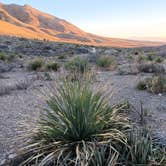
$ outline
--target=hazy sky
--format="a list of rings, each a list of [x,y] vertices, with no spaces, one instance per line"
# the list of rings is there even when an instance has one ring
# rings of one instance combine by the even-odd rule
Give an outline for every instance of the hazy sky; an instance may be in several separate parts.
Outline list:
[[[14,3],[23,5],[25,4],[29,4],[34,7],[48,13],[52,14],[56,16],[67,20],[72,23],[81,28],[85,31],[97,34],[102,35],[113,37],[129,38],[134,37],[140,38],[145,37],[161,37],[166,38],[166,0],[79,0],[42,0],[44,1],[38,0],[0,0],[1,2],[6,3]]]

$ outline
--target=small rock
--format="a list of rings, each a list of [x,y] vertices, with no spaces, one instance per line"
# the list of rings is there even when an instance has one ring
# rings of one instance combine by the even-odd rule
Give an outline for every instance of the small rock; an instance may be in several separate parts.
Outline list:
[[[0,166],[4,166],[3,165],[5,166],[5,164],[7,161],[8,160],[4,159],[0,161]]]
[[[14,66],[13,64],[7,64],[1,61],[0,62],[0,72],[6,72],[11,71]]]
[[[10,159],[14,159],[17,155],[18,154],[11,154],[7,157]]]

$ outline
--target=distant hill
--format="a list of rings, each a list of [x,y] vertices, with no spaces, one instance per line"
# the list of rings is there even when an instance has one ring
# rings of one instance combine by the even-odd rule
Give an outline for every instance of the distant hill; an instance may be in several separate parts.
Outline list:
[[[102,46],[125,47],[134,47],[149,46],[153,46],[162,45],[162,43],[154,42],[148,42],[128,40],[122,39],[110,38],[102,37],[88,33],[87,33],[70,23],[62,19],[60,19],[56,17],[49,14],[44,13],[36,9],[35,9],[28,5],[21,6],[13,4],[9,5],[7,5],[0,3],[0,35],[5,35],[21,37],[29,38],[34,39],[39,39],[43,40],[44,39],[59,42],[65,42],[82,44],[89,45]]]

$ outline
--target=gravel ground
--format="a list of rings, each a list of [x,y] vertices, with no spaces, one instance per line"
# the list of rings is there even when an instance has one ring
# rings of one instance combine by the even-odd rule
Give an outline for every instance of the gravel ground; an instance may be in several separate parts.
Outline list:
[[[147,120],[148,125],[151,126],[152,130],[156,136],[161,142],[163,144],[166,146],[166,96],[165,94],[161,94],[155,95],[145,91],[141,91],[136,89],[136,86],[139,81],[148,77],[151,77],[151,74],[137,75],[131,75],[121,76],[105,72],[107,73],[101,73],[99,74],[101,78],[104,82],[110,82],[110,86],[114,95],[112,97],[110,102],[115,103],[126,100],[133,106],[134,106],[137,117],[134,118],[137,122],[139,119],[138,115],[140,114],[141,104],[142,103],[144,111],[145,109],[148,117],[145,117]]]
[[[34,80],[27,90],[12,90],[11,94],[0,96],[0,166],[7,157],[12,158],[14,157],[13,153],[15,153],[22,141],[17,138],[21,135],[24,135],[29,132],[33,127],[40,114],[39,108],[43,103],[37,96],[36,87],[44,88],[46,82],[33,79],[37,77],[35,73],[14,72],[5,74],[6,79],[0,79],[1,87],[2,85],[7,86],[9,82],[11,84],[15,84],[18,79],[27,79]],[[136,90],[135,86],[139,80],[151,75],[131,75],[121,76],[111,72],[102,72],[98,74],[100,82],[104,84],[108,81],[108,88],[110,88],[114,95],[111,99],[111,103],[116,103],[127,99],[139,112],[140,108],[140,100],[143,104],[143,107],[147,109],[148,113],[149,123],[152,127],[154,129],[154,133],[160,138],[163,144],[166,143],[166,96],[162,95],[154,95],[145,91],[140,91]]]

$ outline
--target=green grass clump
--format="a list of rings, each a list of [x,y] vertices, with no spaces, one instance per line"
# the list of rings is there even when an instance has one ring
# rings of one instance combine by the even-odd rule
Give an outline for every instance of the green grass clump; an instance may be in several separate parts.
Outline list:
[[[137,88],[140,90],[146,90],[152,93],[158,94],[159,93],[166,93],[166,77],[163,75],[155,75],[157,76],[152,76],[154,77],[146,79],[143,81],[141,81],[137,84]]]
[[[51,75],[49,73],[45,72],[44,75],[44,80],[47,81],[52,81]]]
[[[60,67],[58,63],[54,62],[52,63],[48,63],[46,66],[47,70],[49,70],[58,71],[59,67]]]
[[[65,67],[66,69],[72,71],[70,72],[75,72],[82,73],[82,74],[88,71],[89,69],[89,65],[88,61],[84,58],[78,57],[76,57],[74,58],[68,62],[66,63]]]
[[[109,69],[111,68],[111,66],[115,65],[115,61],[112,57],[108,56],[100,56],[97,60],[97,65],[102,68]]]
[[[5,53],[1,52],[0,53],[0,60],[5,61],[7,59],[7,55]]]
[[[39,59],[37,59],[35,60],[30,62],[28,66],[28,69],[34,71],[40,70],[44,65],[44,64],[43,60]]]

